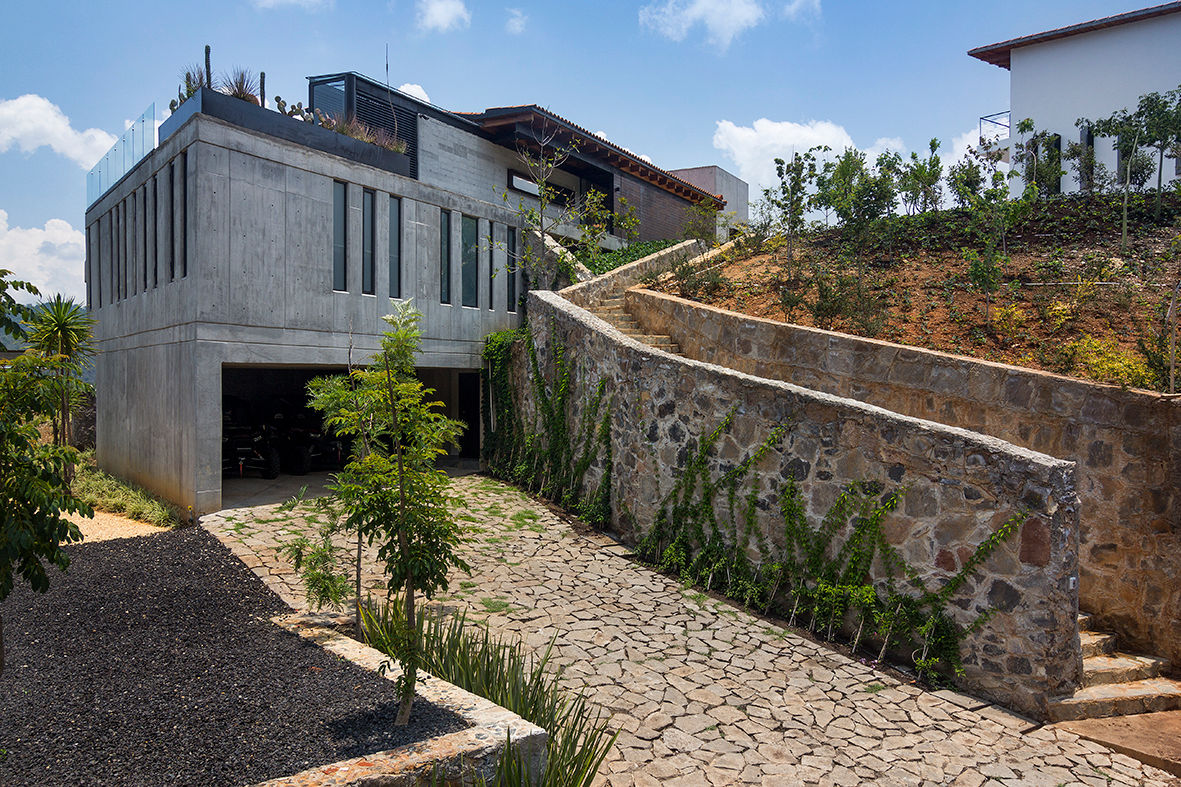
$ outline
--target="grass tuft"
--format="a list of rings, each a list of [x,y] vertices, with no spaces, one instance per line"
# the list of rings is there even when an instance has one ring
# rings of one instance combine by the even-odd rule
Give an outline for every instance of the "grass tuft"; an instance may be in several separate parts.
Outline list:
[[[77,497],[97,510],[121,514],[132,519],[163,527],[174,527],[182,522],[182,514],[176,506],[153,495],[139,486],[125,482],[96,467],[93,451],[82,453],[73,485],[73,492]]]

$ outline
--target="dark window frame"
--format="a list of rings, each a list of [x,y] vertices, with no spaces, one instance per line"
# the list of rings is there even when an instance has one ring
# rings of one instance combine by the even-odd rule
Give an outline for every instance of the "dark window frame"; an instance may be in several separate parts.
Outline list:
[[[450,305],[452,300],[451,291],[451,217],[450,211],[440,208],[440,303]]]
[[[333,255],[332,288],[333,292],[348,292],[348,184],[342,181],[333,181],[333,239],[332,243]]]
[[[391,194],[388,208],[389,218],[388,262],[389,270],[389,297],[398,299],[402,298],[401,273],[401,245],[402,213],[401,198]]]
[[[493,311],[496,309],[494,293],[496,269],[495,271],[494,240],[495,224],[489,220],[488,231],[486,236],[486,240],[488,271],[488,283],[489,287],[487,303],[488,310]]]
[[[508,226],[506,241],[507,252],[506,269],[506,291],[507,311],[513,313],[517,312],[517,285],[518,251],[518,236],[516,227]]]
[[[375,208],[376,195],[373,189],[363,189],[362,197],[362,293],[368,295],[375,295],[375,283]]]
[[[480,249],[479,218],[461,213],[461,305],[466,308],[479,308],[479,289],[480,277],[479,273]],[[471,237],[469,242],[468,233],[469,226],[471,230]]]

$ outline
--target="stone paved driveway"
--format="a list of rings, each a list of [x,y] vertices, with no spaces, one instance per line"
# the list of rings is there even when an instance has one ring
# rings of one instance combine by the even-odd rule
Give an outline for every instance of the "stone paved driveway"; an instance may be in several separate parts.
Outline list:
[[[473,574],[458,576],[443,603],[460,606],[498,631],[516,633],[534,648],[542,648],[556,635],[555,658],[572,686],[585,688],[597,702],[611,710],[622,734],[599,780],[610,785],[703,784],[832,785],[1040,785],[1181,784],[1165,773],[1060,730],[1044,728],[975,699],[947,692],[925,692],[683,586],[627,559],[627,549],[556,514],[512,488],[478,475],[455,480],[456,512],[473,539],[464,548]],[[206,516],[202,522],[294,607],[303,607],[302,589],[276,548],[308,524],[265,505]],[[384,586],[368,558],[367,584]]]

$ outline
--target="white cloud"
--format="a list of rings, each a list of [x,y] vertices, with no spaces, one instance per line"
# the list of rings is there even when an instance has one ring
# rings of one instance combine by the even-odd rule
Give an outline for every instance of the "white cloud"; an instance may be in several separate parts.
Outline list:
[[[508,33],[515,35],[521,34],[525,31],[529,17],[520,9],[514,8],[507,9],[509,16],[505,24],[505,28]]]
[[[774,161],[776,157],[788,159],[794,152],[804,152],[815,146],[829,146],[832,150],[831,156],[839,155],[846,147],[860,147],[871,161],[886,150],[903,153],[906,147],[900,138],[880,138],[867,146],[857,146],[844,127],[829,121],[812,121],[801,123],[760,118],[750,126],[739,126],[728,120],[718,121],[713,140],[714,147],[726,154],[736,167],[738,176],[750,183],[752,199],[757,198],[763,189],[777,182]]]
[[[85,284],[83,274],[85,255],[85,233],[75,229],[67,222],[60,219],[52,219],[46,222],[43,228],[8,227],[8,213],[0,209],[0,269],[12,270],[14,279],[32,282],[40,291],[43,299],[57,293],[83,301],[85,297]],[[25,300],[35,300],[26,296]]]
[[[92,167],[117,140],[114,135],[96,128],[79,131],[72,127],[67,116],[54,104],[45,98],[34,94],[26,94],[13,100],[0,100],[0,154],[15,146],[23,152],[30,153],[44,146],[70,159],[84,169]]]
[[[821,0],[792,0],[784,7],[783,12],[786,17],[794,21],[803,18],[815,18],[821,16]]]
[[[744,31],[757,25],[765,19],[766,14],[759,0],[662,0],[642,7],[639,12],[640,23],[675,41],[683,41],[690,29],[700,24],[706,28],[707,41],[725,51],[736,36]]]
[[[331,8],[333,5],[333,0],[251,0],[252,4],[257,8],[262,9],[269,9],[285,7],[297,7],[309,10],[318,10],[326,8]]]
[[[470,26],[471,14],[463,0],[417,0],[417,26],[423,30],[443,32]]]
[[[431,103],[429,95],[421,85],[414,83],[405,83],[396,88],[401,92],[422,100],[423,102]]]

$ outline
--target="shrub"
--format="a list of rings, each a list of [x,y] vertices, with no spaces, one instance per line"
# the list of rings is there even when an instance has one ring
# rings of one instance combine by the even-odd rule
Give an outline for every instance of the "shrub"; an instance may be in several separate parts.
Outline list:
[[[153,495],[139,486],[125,482],[96,467],[93,452],[88,450],[82,454],[73,485],[73,491],[77,498],[97,510],[123,514],[129,518],[163,527],[180,525],[184,518],[178,507]]]
[[[1067,351],[1076,369],[1088,378],[1102,382],[1117,384],[1125,387],[1152,388],[1155,378],[1148,365],[1144,360],[1123,349],[1112,339],[1101,339],[1088,335],[1084,336],[1068,345]]]
[[[566,691],[559,686],[560,674],[549,669],[553,640],[540,656],[529,655],[520,641],[494,636],[486,627],[469,631],[464,614],[446,618],[439,615],[420,615],[421,667],[436,677],[490,700],[548,731],[545,771],[538,780],[530,780],[511,746],[506,746],[498,768],[495,784],[568,785],[574,787],[591,784],[618,734],[608,733],[608,720],[599,709],[592,707],[583,695]],[[363,610],[363,624],[367,643],[390,656],[394,653],[403,624],[399,604],[374,606]]]

